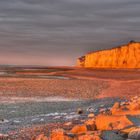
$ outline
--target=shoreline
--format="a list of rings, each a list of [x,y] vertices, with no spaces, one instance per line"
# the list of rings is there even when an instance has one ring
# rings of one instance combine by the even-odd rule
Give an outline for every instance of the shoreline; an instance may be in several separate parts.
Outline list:
[[[34,102],[59,102],[66,101],[64,102],[78,101],[82,101],[82,99],[71,98],[67,98],[58,96],[51,96],[49,97],[0,97],[0,104],[11,104],[16,103],[14,104],[19,103]]]

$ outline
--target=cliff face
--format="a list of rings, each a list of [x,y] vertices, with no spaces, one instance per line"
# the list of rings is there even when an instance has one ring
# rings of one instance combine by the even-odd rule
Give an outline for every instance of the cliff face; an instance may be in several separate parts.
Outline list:
[[[116,48],[106,50],[96,51],[98,52],[93,52],[86,54],[86,55],[79,58],[78,57],[77,64],[78,66],[87,67],[104,68],[140,68],[140,43],[136,42],[130,42],[129,44],[121,46]]]

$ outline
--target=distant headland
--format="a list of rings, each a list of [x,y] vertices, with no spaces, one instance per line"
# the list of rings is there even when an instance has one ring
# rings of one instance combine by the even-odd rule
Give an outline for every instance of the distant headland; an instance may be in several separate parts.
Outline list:
[[[140,68],[140,42],[130,41],[129,43],[125,45],[121,45],[121,46],[110,49],[97,51],[88,53],[81,57],[77,59],[77,66],[84,67],[102,68]]]

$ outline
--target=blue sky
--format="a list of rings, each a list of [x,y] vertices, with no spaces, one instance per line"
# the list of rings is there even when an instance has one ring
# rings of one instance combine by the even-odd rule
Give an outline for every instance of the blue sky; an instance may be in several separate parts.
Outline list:
[[[87,52],[97,50],[103,49],[110,48],[126,43],[131,40],[140,41],[140,0],[0,0],[0,64],[8,64],[31,65],[74,65],[77,57],[81,56]]]

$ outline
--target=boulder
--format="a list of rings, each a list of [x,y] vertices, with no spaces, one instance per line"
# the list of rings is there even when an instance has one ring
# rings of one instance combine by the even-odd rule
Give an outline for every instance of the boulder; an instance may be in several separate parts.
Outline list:
[[[76,134],[82,133],[86,133],[88,130],[87,131],[87,126],[84,124],[80,125],[77,125],[72,128],[70,132]]]
[[[75,139],[71,138],[65,134],[64,130],[62,129],[56,129],[52,131],[50,135],[50,139],[53,140],[73,140]]]
[[[93,118],[91,119],[90,119],[84,122],[86,125],[88,131],[92,131],[96,130],[95,119]]]
[[[117,115],[113,115],[113,116],[98,114],[100,115],[96,116],[95,123],[98,131],[99,130],[109,130],[122,129],[128,126],[131,126],[132,124],[133,123],[129,120],[128,119],[125,115],[119,115],[121,116]]]
[[[114,103],[113,107],[110,109],[111,113],[113,114],[118,111],[120,110],[120,104],[121,103],[118,102]]]
[[[140,140],[140,128],[137,128],[137,129],[130,131],[130,133],[128,135],[128,140],[130,139],[131,140]]]
[[[100,137],[104,140],[126,140],[120,136],[112,131],[102,131]]]
[[[96,116],[92,113],[91,112],[88,116],[88,118],[92,118]]]
[[[94,112],[94,109],[92,107],[88,107],[90,108],[87,108],[87,112],[92,113]]]
[[[138,115],[128,115],[128,119],[136,126],[140,126],[140,114]]]
[[[134,126],[130,127],[120,130],[122,131],[119,132],[127,133],[128,134],[132,131],[138,129],[140,127]]]
[[[77,114],[83,114],[83,110],[80,108],[77,109]]]
[[[124,138],[128,139],[126,138],[128,138],[128,134],[132,131],[138,128],[139,127],[133,126],[131,127],[130,127],[123,129],[118,132],[118,134]]]
[[[105,113],[107,110],[107,108],[100,108],[99,113]]]

